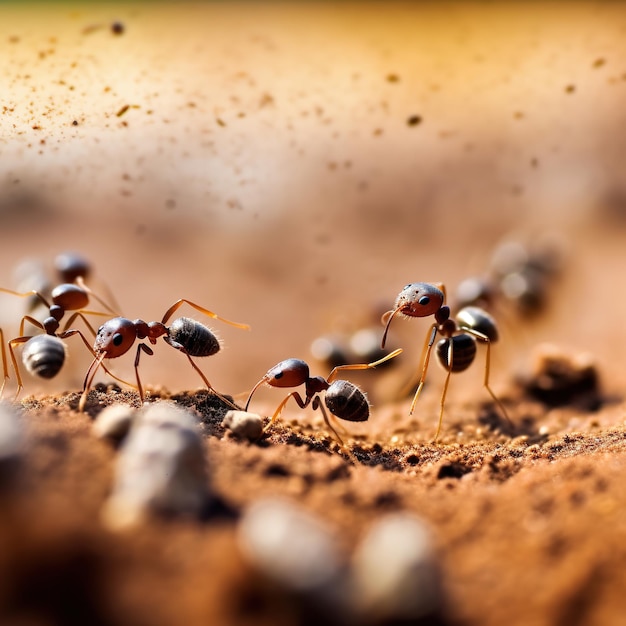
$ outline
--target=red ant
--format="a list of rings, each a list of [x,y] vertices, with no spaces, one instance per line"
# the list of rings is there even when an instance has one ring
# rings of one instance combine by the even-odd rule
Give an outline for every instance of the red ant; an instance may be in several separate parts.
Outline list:
[[[437,358],[447,373],[441,398],[439,419],[434,441],[438,438],[442,424],[446,394],[451,373],[465,371],[475,359],[477,341],[483,342],[487,346],[484,383],[485,387],[509,423],[511,422],[504,407],[489,386],[490,360],[491,343],[498,340],[498,330],[494,319],[482,309],[472,306],[462,308],[456,315],[456,321],[450,318],[450,309],[445,303],[445,286],[440,283],[412,283],[405,286],[397,297],[394,308],[383,315],[382,322],[386,325],[381,344],[384,349],[388,331],[392,320],[398,314],[408,317],[426,317],[433,315],[435,320],[431,326],[424,345],[422,371],[410,410],[412,414],[424,384],[433,345],[438,334],[443,337],[438,343],[436,349]]]
[[[210,329],[194,319],[183,317],[175,319],[169,327],[165,325],[172,315],[185,303],[211,318],[217,319],[238,328],[249,330],[249,325],[230,321],[186,299],[179,299],[166,311],[161,321],[146,322],[140,319],[132,321],[123,317],[118,317],[108,320],[98,329],[93,349],[94,359],[88,369],[78,410],[84,410],[88,392],[98,369],[103,363],[104,359],[112,359],[123,355],[131,348],[136,340],[148,339],[153,346],[159,337],[163,337],[164,341],[186,355],[191,365],[203,380],[208,389],[230,405],[236,408],[233,404],[216,392],[202,372],[191,357],[211,356],[220,350],[220,343]],[[144,393],[138,370],[142,351],[149,355],[154,355],[153,350],[144,343],[138,343],[134,365],[138,391],[142,402],[144,401]]]
[[[16,360],[14,349],[18,344],[27,344],[22,356],[23,362],[29,372],[44,378],[52,378],[59,372],[65,362],[65,346],[61,340],[75,334],[79,335],[87,347],[91,350],[89,343],[80,331],[75,329],[67,330],[79,316],[95,337],[96,332],[86,318],[85,315],[97,315],[106,316],[116,313],[108,304],[86,286],[80,274],[71,275],[77,283],[62,283],[50,291],[51,303],[37,290],[21,292],[0,288],[1,292],[25,298],[32,298],[43,304],[48,310],[49,315],[41,322],[30,315],[23,315],[19,328],[19,336],[8,342],[10,356],[16,376],[17,382],[16,399],[23,387],[23,383]],[[47,339],[40,335],[24,335],[26,321],[45,332]],[[91,297],[105,308],[107,312],[87,310]],[[0,390],[0,395],[8,377],[3,340],[2,353],[4,369],[4,381]],[[62,332],[58,332],[63,318],[68,311],[73,312],[65,324]],[[0,338],[4,338],[0,330]]]
[[[270,369],[253,388],[246,403],[246,411],[255,391],[263,384],[281,388],[305,385],[305,399],[297,392],[290,392],[278,406],[269,422],[264,429],[264,433],[277,420],[289,399],[293,397],[299,407],[303,409],[311,403],[314,410],[320,409],[326,424],[343,446],[343,441],[331,424],[319,396],[320,392],[325,392],[324,401],[331,414],[339,419],[356,422],[368,421],[369,415],[369,404],[365,395],[358,387],[346,380],[334,380],[340,371],[371,369],[393,358],[401,353],[403,349],[398,349],[373,363],[341,365],[333,368],[326,380],[322,376],[311,377],[308,364],[304,361],[293,358],[282,361]]]

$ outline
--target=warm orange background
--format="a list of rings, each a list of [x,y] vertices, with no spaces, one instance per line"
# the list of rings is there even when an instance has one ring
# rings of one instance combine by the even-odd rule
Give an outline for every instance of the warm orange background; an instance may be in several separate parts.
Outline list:
[[[626,211],[626,5],[622,3],[464,3],[234,4],[6,5],[0,6],[0,220],[0,286],[12,287],[12,269],[21,258],[34,255],[49,263],[57,252],[71,248],[87,254],[129,318],[159,319],[171,302],[184,296],[226,317],[253,325],[249,334],[216,323],[227,349],[201,365],[217,389],[231,393],[248,389],[273,363],[290,356],[308,358],[309,341],[335,324],[367,319],[381,304],[388,307],[407,281],[444,281],[451,288],[466,275],[483,272],[494,244],[510,235],[527,241],[550,230],[566,237],[569,252],[565,274],[555,290],[548,316],[530,324],[509,323],[493,375],[496,387],[504,385],[536,342],[551,340],[573,351],[590,351],[600,359],[604,379],[616,390],[622,380],[621,347],[626,341],[623,288]],[[199,382],[182,357],[163,344],[142,370],[146,382],[174,388],[195,388]],[[418,321],[398,326],[396,338],[407,350],[405,367],[415,362],[427,324]],[[2,295],[3,329],[14,337],[22,303]],[[70,354],[79,364],[69,385],[81,385],[87,351],[70,341]],[[132,356],[114,370],[125,376],[132,372]],[[117,37],[107,27],[121,19],[126,31]],[[417,114],[422,122],[411,127],[406,121]]]

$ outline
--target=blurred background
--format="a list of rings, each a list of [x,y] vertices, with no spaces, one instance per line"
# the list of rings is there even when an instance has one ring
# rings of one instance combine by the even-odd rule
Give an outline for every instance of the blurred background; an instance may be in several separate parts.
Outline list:
[[[226,393],[246,392],[275,363],[290,356],[311,360],[310,343],[322,334],[350,332],[375,323],[407,282],[445,282],[450,298],[463,278],[496,274],[494,251],[510,240],[531,251],[552,246],[559,265],[544,290],[545,306],[529,314],[501,301],[502,341],[494,358],[494,388],[503,390],[537,343],[550,341],[573,353],[590,352],[600,363],[605,384],[618,393],[625,373],[620,346],[626,342],[624,289],[626,217],[626,3],[237,3],[37,4],[12,2],[0,4],[0,98],[0,286],[16,289],[15,267],[25,258],[39,259],[50,273],[55,255],[70,249],[90,258],[98,281],[112,291],[124,316],[157,321],[177,298],[187,298],[229,319],[251,324],[251,333],[210,321],[224,342],[224,352],[199,363],[216,389]],[[153,358],[142,357],[142,380],[177,391],[201,385],[183,357],[160,341]],[[76,336],[67,340],[70,358],[65,376],[45,385],[28,377],[25,393],[80,388],[90,355]],[[398,367],[414,370],[429,321],[413,320],[393,326],[389,344],[406,348]],[[25,300],[0,293],[1,325],[7,338],[16,337]],[[116,374],[132,378],[132,354],[112,365]],[[475,392],[481,367],[457,387]],[[178,312],[202,320],[201,314],[182,307]],[[313,373],[328,374],[327,363],[319,363]]]

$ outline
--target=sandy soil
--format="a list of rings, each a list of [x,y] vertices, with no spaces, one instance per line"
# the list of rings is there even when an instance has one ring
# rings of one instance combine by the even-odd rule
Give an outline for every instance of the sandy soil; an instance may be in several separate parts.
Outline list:
[[[369,422],[347,426],[346,449],[340,448],[317,413],[289,403],[280,421],[258,442],[241,441],[220,426],[225,407],[209,398],[183,356],[161,341],[139,369],[152,399],[170,398],[198,412],[214,504],[202,518],[150,519],[133,529],[115,533],[101,523],[101,510],[112,488],[118,449],[92,435],[92,420],[111,401],[139,404],[133,390],[93,391],[84,414],[76,409],[90,355],[77,337],[67,338],[68,360],[61,375],[45,384],[27,375],[20,403],[27,440],[18,466],[0,466],[0,621],[4,624],[281,624],[366,621],[295,598],[284,586],[269,583],[245,558],[236,536],[248,506],[266,496],[282,495],[327,524],[348,559],[374,523],[393,511],[411,511],[430,526],[443,588],[441,601],[422,624],[621,624],[624,612],[626,422],[623,397],[626,299],[618,281],[624,272],[626,109],[626,5],[617,3],[548,6],[447,4],[237,5],[3,5],[0,11],[2,134],[0,141],[0,286],[16,289],[15,267],[25,258],[40,259],[53,281],[52,260],[62,250],[78,250],[94,263],[93,289],[112,294],[124,316],[157,321],[177,298],[186,298],[232,320],[251,324],[250,333],[211,320],[224,350],[199,364],[215,388],[240,402],[269,367],[290,356],[308,360],[314,375],[327,375],[331,366],[315,361],[309,346],[317,336],[375,326],[406,282],[444,281],[451,301],[462,279],[490,273],[494,249],[511,239],[534,251],[546,237],[560,245],[562,265],[546,284],[544,306],[531,315],[500,296],[492,303],[502,338],[492,349],[491,383],[513,422],[506,423],[482,386],[484,349],[470,371],[452,376],[440,441],[433,443],[444,374],[433,362],[414,416],[408,417],[410,397],[397,394],[417,368],[429,320],[394,321],[389,346],[405,349],[390,367],[345,375],[367,391],[373,405]],[[25,300],[2,294],[1,326],[7,339],[17,337]],[[254,399],[253,410],[270,416],[284,394],[264,387]],[[560,357],[558,372],[535,363],[548,342]],[[134,380],[131,354],[110,365],[116,376]],[[186,306],[179,314],[207,320]],[[124,25],[122,34],[111,31],[115,19]],[[4,395],[15,391],[13,374]]]

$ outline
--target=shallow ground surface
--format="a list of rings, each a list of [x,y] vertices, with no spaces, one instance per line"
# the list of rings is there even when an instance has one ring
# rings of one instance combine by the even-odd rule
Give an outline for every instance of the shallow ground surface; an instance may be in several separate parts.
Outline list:
[[[398,393],[416,369],[429,320],[394,321],[388,341],[405,352],[388,368],[345,374],[366,389],[373,404],[369,422],[348,426],[342,450],[316,413],[289,403],[280,421],[258,442],[239,441],[220,427],[221,415],[182,355],[159,340],[154,357],[142,356],[140,373],[152,400],[164,396],[196,409],[204,422],[203,438],[215,505],[202,520],[156,518],[123,533],[105,529],[100,520],[119,451],[92,435],[92,420],[103,406],[115,400],[138,404],[136,392],[93,392],[84,414],[77,411],[79,393],[90,356],[77,337],[69,337],[65,372],[45,385],[25,375],[22,409],[27,445],[16,476],[1,485],[0,620],[3,624],[136,624],[303,623],[302,608],[283,590],[260,580],[242,555],[235,533],[247,507],[264,496],[282,495],[327,522],[349,556],[375,521],[392,511],[410,510],[430,524],[442,573],[444,600],[430,622],[449,624],[621,624],[626,606],[624,565],[626,538],[626,453],[623,277],[626,192],[622,175],[626,124],[625,5],[618,3],[544,7],[456,5],[191,5],[174,9],[149,3],[123,7],[2,5],[0,39],[7,61],[2,69],[0,286],[15,289],[14,267],[25,257],[40,258],[49,270],[57,252],[76,249],[94,261],[93,289],[112,294],[122,314],[156,321],[180,297],[252,326],[250,333],[211,321],[223,340],[224,352],[198,363],[217,390],[245,403],[246,394],[271,366],[289,356],[308,360],[315,375],[329,372],[308,350],[314,337],[375,325],[405,283],[443,280],[451,300],[462,278],[488,273],[493,252],[502,241],[516,240],[533,251],[546,236],[562,254],[561,270],[549,278],[544,308],[524,315],[502,297],[494,301],[502,338],[492,349],[491,383],[513,422],[508,424],[483,388],[484,349],[471,369],[451,380],[441,437],[433,443],[444,376],[433,360],[416,412],[409,418],[410,398]],[[1,325],[7,339],[17,337],[25,301],[3,294]],[[550,376],[533,361],[546,343],[555,344],[562,370]],[[283,396],[279,390],[261,388],[251,408],[269,416]],[[133,380],[133,351],[110,367],[125,380]],[[184,306],[179,313],[202,320],[201,314]],[[114,19],[125,25],[120,35],[109,28]],[[4,396],[11,397],[15,380],[12,372]]]

